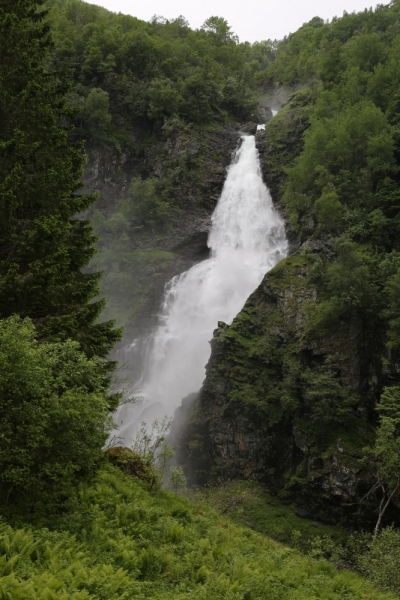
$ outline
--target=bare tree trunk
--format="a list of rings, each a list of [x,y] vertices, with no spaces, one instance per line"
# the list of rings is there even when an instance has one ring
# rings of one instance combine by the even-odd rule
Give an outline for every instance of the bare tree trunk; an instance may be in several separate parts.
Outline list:
[[[6,508],[8,507],[9,497],[12,490],[15,484],[13,484],[9,489],[7,495],[5,507]]]
[[[374,531],[374,537],[376,537],[379,531],[381,522],[384,514],[392,499],[398,489],[399,489],[400,485],[399,480],[396,486],[388,498],[382,509],[383,499],[382,501],[379,508],[379,514],[377,522]]]

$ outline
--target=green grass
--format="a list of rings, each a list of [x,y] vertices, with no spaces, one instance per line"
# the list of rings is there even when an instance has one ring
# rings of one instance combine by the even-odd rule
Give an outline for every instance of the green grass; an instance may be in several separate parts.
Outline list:
[[[331,564],[309,558],[219,514],[203,500],[193,503],[172,493],[161,491],[149,491],[143,483],[108,465],[100,472],[94,486],[82,488],[75,512],[58,519],[55,529],[21,527],[16,529],[5,524],[1,525],[0,600],[126,600],[130,599],[181,600],[328,600],[395,599],[392,594],[379,592],[363,579],[348,571],[337,571]],[[277,508],[271,505],[271,516]],[[289,523],[282,528],[288,531]]]
[[[266,492],[261,485],[255,482],[243,481],[235,481],[212,488],[204,488],[201,493],[201,497],[217,510],[226,515],[235,523],[247,526],[286,545],[308,549],[316,537],[326,537],[336,544],[341,544],[347,541],[349,533],[340,527],[327,525],[313,520],[301,518],[296,515],[294,506],[284,504],[276,497]]]

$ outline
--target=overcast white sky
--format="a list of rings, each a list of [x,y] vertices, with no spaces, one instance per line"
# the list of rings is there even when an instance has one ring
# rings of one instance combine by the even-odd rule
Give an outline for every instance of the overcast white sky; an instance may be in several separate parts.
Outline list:
[[[342,16],[344,10],[350,12],[363,10],[377,4],[374,0],[198,0],[88,0],[93,4],[100,5],[110,10],[132,15],[147,21],[155,14],[171,19],[183,15],[189,22],[191,28],[198,28],[210,15],[220,16],[226,19],[234,32],[239,36],[240,40],[253,42],[258,40],[273,39],[281,39],[286,35],[296,30],[305,22],[316,16],[326,19],[330,19],[334,16]],[[381,3],[388,4],[390,0],[381,0]]]

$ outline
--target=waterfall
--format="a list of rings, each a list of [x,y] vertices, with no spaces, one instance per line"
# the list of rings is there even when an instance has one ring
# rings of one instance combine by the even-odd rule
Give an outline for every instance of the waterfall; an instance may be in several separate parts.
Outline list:
[[[147,369],[141,381],[139,394],[145,399],[138,405],[125,405],[120,409],[117,419],[121,424],[118,434],[128,445],[138,424],[142,421],[150,422],[154,419],[173,414],[183,398],[190,393],[200,389],[205,373],[205,367],[210,355],[210,340],[219,320],[229,324],[241,309],[249,295],[257,288],[266,273],[287,254],[287,243],[283,221],[274,208],[270,194],[262,179],[254,136],[243,136],[241,146],[237,151],[229,168],[223,190],[213,215],[208,244],[211,251],[210,258],[194,266],[186,272],[174,278],[167,284],[158,327],[154,334]]]

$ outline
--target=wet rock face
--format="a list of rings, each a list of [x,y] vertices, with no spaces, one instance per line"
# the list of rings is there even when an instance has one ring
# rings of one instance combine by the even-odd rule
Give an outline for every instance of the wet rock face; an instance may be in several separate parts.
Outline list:
[[[260,124],[267,124],[273,117],[273,115],[271,107],[265,104],[261,104],[258,111],[256,121]]]
[[[114,148],[104,147],[100,148],[94,148],[86,150],[87,160],[84,175],[85,189],[91,192],[96,192],[100,194],[99,200],[96,203],[96,208],[104,212],[107,216],[111,215],[116,205],[126,194],[129,184],[131,178],[136,175],[132,162],[132,157],[127,153],[120,152]]]
[[[138,261],[123,265],[126,285],[140,279],[140,297],[126,298],[124,311],[132,314],[118,323],[124,325],[124,337],[117,349],[119,359],[126,363],[127,370],[141,371],[140,363],[144,350],[139,341],[132,351],[120,352],[135,340],[144,340],[151,332],[158,317],[166,283],[174,276],[187,270],[196,263],[208,257],[207,239],[211,224],[211,216],[221,193],[226,176],[226,170],[241,138],[238,126],[220,127],[208,132],[192,128],[171,132],[168,136],[161,132],[149,139],[149,132],[140,128],[130,131],[131,144],[121,150],[114,146],[104,146],[86,149],[88,158],[84,175],[87,191],[100,193],[100,197],[95,206],[106,218],[110,218],[114,213],[119,201],[125,199],[132,179],[136,177],[156,179],[167,191],[167,201],[172,208],[170,222],[166,228],[133,235],[127,240],[126,253],[139,255]],[[165,260],[159,260],[155,266],[152,262],[151,252],[165,252]],[[120,319],[118,303],[114,307],[108,298],[110,307],[110,317]],[[149,252],[149,261],[147,264],[145,252]],[[130,311],[129,306],[137,307]],[[121,290],[121,296],[127,293]]]
[[[246,123],[239,126],[239,131],[242,133],[246,134],[255,135],[257,131],[257,127],[258,123],[256,122],[248,122],[250,123]]]

